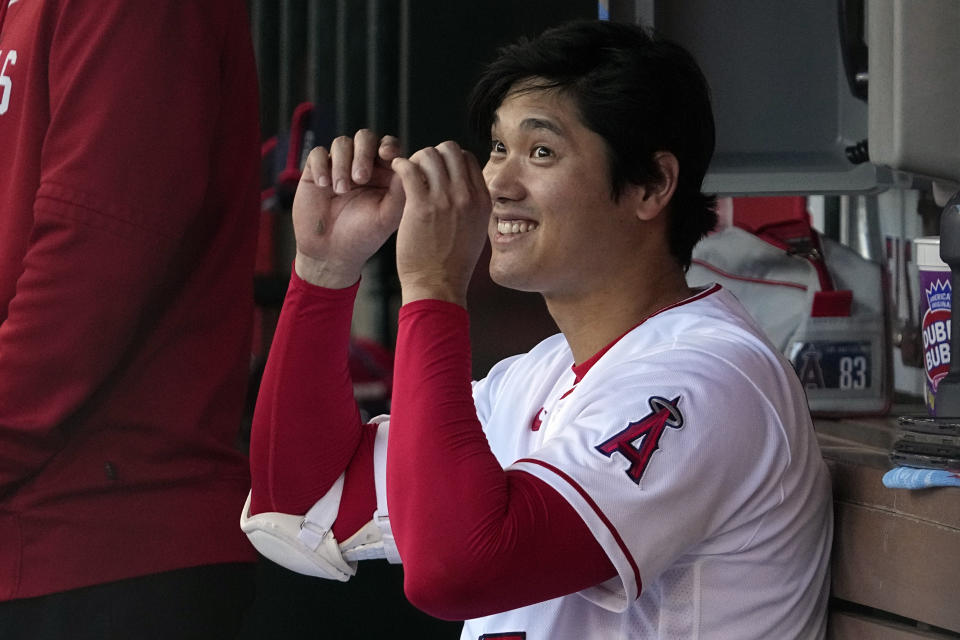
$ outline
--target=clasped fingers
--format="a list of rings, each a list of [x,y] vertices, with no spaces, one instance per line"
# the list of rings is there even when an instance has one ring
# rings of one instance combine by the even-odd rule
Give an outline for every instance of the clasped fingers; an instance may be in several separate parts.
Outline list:
[[[399,141],[396,137],[388,135],[380,138],[370,129],[361,129],[352,136],[339,136],[332,141],[329,151],[323,147],[315,147],[308,156],[302,179],[311,180],[320,188],[332,187],[334,194],[342,195],[359,186],[371,186],[384,187],[388,185],[392,176],[390,165],[392,160],[402,155],[402,149]]]
[[[434,147],[428,147],[417,152],[408,160],[400,158],[394,161],[392,165],[402,181],[407,200],[407,209],[414,216],[435,216],[449,213],[462,214],[466,213],[487,217],[490,209],[490,199],[479,164],[471,153],[462,149],[454,142],[448,141]]]

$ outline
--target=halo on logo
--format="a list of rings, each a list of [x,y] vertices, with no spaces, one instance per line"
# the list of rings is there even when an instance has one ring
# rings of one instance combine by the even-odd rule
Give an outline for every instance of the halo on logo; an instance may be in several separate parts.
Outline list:
[[[661,397],[653,396],[649,399],[649,405],[654,413],[657,413],[665,408],[671,416],[665,421],[667,425],[673,428],[680,428],[683,423],[683,418],[676,405],[679,397],[671,401],[667,400]]]

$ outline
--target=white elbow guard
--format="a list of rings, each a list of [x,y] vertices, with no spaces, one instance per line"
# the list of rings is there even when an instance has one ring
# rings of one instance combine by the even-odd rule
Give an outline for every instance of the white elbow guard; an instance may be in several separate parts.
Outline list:
[[[385,559],[398,564],[400,560],[391,532],[386,507],[385,476],[387,426],[385,417],[373,420],[380,426],[375,440],[374,463],[378,506],[372,520],[340,545],[334,536],[331,528],[338,514],[345,476],[340,476],[328,492],[303,516],[272,512],[266,512],[251,516],[249,493],[241,515],[240,526],[258,552],[275,563],[301,574],[342,581],[346,581],[356,573],[357,561],[368,559]]]
[[[258,552],[279,565],[301,574],[342,581],[347,581],[356,571],[356,563],[350,564],[343,557],[332,531],[332,525],[337,515],[344,479],[342,474],[327,493],[308,512],[306,516],[293,515],[276,512],[266,512],[250,516],[250,495],[248,494],[239,525]]]

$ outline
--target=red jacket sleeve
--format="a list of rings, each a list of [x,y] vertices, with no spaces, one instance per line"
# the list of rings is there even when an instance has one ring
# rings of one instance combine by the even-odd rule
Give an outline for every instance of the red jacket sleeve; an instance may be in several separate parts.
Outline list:
[[[614,577],[615,568],[576,511],[549,485],[525,473],[504,471],[491,451],[476,415],[471,389],[468,319],[465,309],[449,303],[427,300],[406,305],[401,309],[394,381],[393,404],[387,456],[388,503],[392,528],[405,568],[405,590],[410,601],[433,616],[451,619],[471,618],[511,609],[572,593]]]
[[[74,416],[96,398],[138,334],[163,308],[163,293],[158,286],[177,251],[190,251],[190,234],[207,233],[197,215],[208,184],[209,151],[221,101],[215,93],[220,85],[219,38],[227,29],[206,19],[210,12],[196,8],[203,3],[63,0],[55,22],[42,25],[50,44],[49,51],[22,52],[17,71],[45,64],[46,86],[34,91],[49,91],[49,124],[43,138],[39,185],[33,205],[33,224],[19,277],[0,329],[0,496],[30,477],[62,446]],[[34,113],[24,126],[36,126],[42,119]]]

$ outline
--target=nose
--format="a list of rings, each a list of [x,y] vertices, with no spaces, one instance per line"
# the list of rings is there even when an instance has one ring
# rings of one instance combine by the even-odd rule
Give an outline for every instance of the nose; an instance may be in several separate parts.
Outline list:
[[[505,158],[493,159],[488,161],[483,170],[483,174],[488,190],[493,201],[520,200],[524,197],[525,192],[521,174],[522,168],[518,159],[509,156]]]

